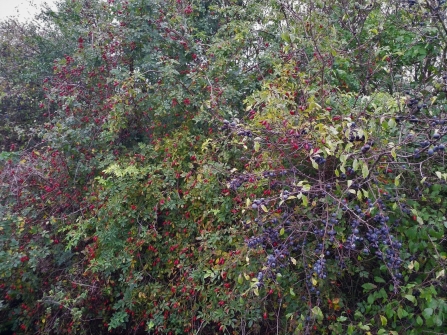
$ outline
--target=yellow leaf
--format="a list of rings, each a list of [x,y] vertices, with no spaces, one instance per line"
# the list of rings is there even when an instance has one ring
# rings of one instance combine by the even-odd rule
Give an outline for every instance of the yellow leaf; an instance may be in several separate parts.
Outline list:
[[[369,174],[369,171],[368,166],[365,162],[362,167],[362,174],[363,178],[367,178]]]
[[[293,297],[297,296],[296,295],[292,287],[290,287],[290,295]]]
[[[394,183],[396,187],[399,186],[400,182],[401,173],[400,175],[399,173],[399,175],[395,177]]]
[[[394,159],[395,161],[397,156],[396,153],[395,148],[394,147],[391,151],[391,154]]]
[[[357,192],[357,197],[361,202],[362,198],[362,193],[359,189]]]
[[[303,204],[306,208],[308,204],[308,200],[307,196],[303,195],[302,194],[302,198]]]

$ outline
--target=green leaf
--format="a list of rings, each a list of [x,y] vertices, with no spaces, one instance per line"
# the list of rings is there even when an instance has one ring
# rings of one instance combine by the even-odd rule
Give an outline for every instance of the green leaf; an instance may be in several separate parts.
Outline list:
[[[369,172],[368,165],[365,163],[363,163],[362,170],[362,174],[363,178],[367,178],[369,174]]]
[[[357,193],[357,199],[360,201],[362,201],[363,198],[361,190],[358,190]]]
[[[395,161],[397,157],[396,153],[395,148],[393,148],[390,153],[391,153],[391,157],[392,156]]]
[[[390,128],[394,128],[396,126],[396,122],[395,122],[394,118],[390,118],[388,122],[389,129]]]
[[[382,326],[386,326],[387,324],[387,318],[385,316],[381,315],[380,314],[380,318]]]
[[[376,289],[377,287],[377,286],[371,283],[366,283],[362,285],[362,289],[363,287],[365,291],[369,291],[373,289]]]
[[[307,192],[310,191],[311,187],[311,186],[310,184],[306,184],[302,186],[302,190],[303,192]]]
[[[406,318],[404,317],[408,316],[408,312],[402,308],[400,306],[397,311],[397,316],[398,314],[399,319]]]
[[[323,320],[324,317],[322,312],[320,308],[321,307],[316,306],[314,307],[313,307],[311,311],[313,316],[318,320],[320,321]]]
[[[420,265],[418,261],[414,261],[414,267],[415,271],[419,271],[419,269]]]
[[[417,300],[415,296],[411,295],[405,295],[404,297],[415,305],[417,305]]]
[[[304,206],[307,207],[308,203],[308,199],[307,196],[303,195],[302,196],[302,201]]]
[[[400,183],[400,179],[401,175],[400,173],[399,175],[395,177],[394,184],[397,188],[398,187]]]
[[[370,330],[370,329],[369,325],[364,325],[360,322],[358,325],[359,328],[363,330],[367,330],[366,331]]]
[[[425,319],[429,319],[433,314],[434,310],[431,308],[425,308],[423,312],[422,313],[422,314]]]
[[[416,321],[416,323],[420,326],[424,325],[423,324],[423,319],[419,316],[417,316]]]
[[[374,281],[378,283],[383,283],[387,282],[382,278],[380,277],[375,276],[377,277],[374,277]]]
[[[353,170],[356,171],[357,171],[358,167],[359,164],[357,163],[359,163],[357,157],[355,160],[354,158],[353,165]]]
[[[293,297],[297,296],[296,295],[292,287],[290,287],[289,291],[291,296]]]

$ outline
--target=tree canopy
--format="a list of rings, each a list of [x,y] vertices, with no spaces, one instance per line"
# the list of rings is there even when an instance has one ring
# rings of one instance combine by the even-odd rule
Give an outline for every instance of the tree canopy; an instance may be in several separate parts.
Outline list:
[[[0,332],[22,334],[402,334],[443,333],[447,319],[446,163],[447,105],[447,4],[438,0],[304,1],[260,0],[196,1],[174,0],[59,0],[55,10],[44,8],[35,21],[23,24],[11,19],[0,22],[0,134]]]

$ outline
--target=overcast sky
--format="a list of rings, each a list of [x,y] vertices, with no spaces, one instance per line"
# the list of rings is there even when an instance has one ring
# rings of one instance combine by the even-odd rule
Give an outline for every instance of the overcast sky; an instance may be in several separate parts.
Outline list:
[[[55,0],[0,0],[0,20],[4,19],[9,16],[14,16],[18,17],[22,22],[33,17],[37,13],[39,8],[41,4],[45,3],[51,4],[55,2]]]

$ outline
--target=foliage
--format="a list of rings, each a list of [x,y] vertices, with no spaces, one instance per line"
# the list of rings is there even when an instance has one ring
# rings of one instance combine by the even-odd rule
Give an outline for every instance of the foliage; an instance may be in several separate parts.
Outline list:
[[[106,1],[60,1],[57,11],[45,10],[40,17],[49,27],[47,32],[35,31],[42,51],[53,47],[44,60],[32,55],[33,85],[24,88],[24,94],[42,102],[26,107],[36,116],[36,142],[1,152],[0,301],[0,330],[11,330],[19,334],[102,334],[213,334],[219,332],[233,334],[401,334],[441,333],[447,316],[445,196],[447,176],[445,169],[445,52],[447,37],[443,2],[429,2],[381,0],[366,2],[203,1],[198,3],[164,0]],[[2,67],[26,62],[12,41],[1,40],[9,55]],[[21,82],[20,71],[9,71],[6,84]],[[2,88],[8,99],[19,99],[19,94]],[[8,109],[19,123],[18,110]],[[29,43],[23,50],[33,50]]]

